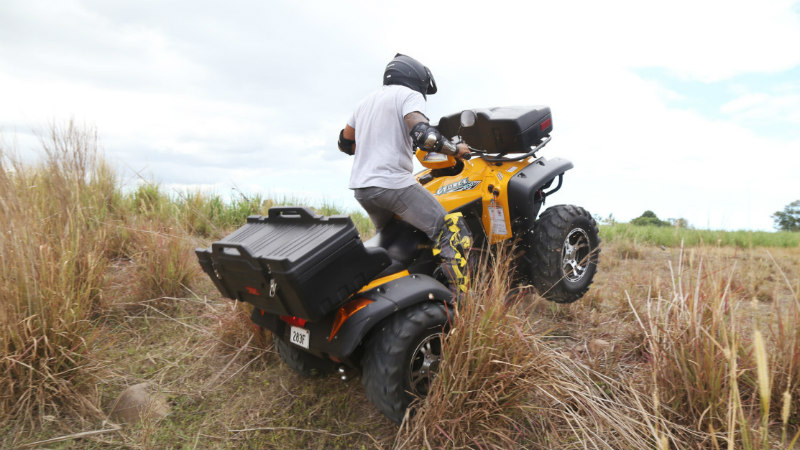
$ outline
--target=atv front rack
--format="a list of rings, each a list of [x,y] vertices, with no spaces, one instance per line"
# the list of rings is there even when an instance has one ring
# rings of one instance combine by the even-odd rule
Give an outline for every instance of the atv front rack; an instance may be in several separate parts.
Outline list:
[[[520,161],[531,156],[533,156],[546,145],[550,142],[551,138],[552,137],[548,136],[543,139],[541,143],[534,147],[528,152],[516,157],[504,157],[505,153],[502,153],[498,156],[488,156],[486,151],[481,150],[470,147],[469,150],[476,153],[487,162],[498,163],[511,162]]]

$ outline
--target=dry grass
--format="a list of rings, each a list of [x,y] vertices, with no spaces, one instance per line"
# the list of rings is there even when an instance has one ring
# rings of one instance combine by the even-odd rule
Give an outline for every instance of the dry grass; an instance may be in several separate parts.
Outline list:
[[[174,395],[173,418],[185,409],[194,432],[194,442],[208,442],[200,437],[206,419],[194,423],[194,405],[205,405],[209,396],[217,405],[207,412],[213,423],[231,420],[229,404],[241,409],[264,407],[247,401],[247,393],[260,384],[248,370],[259,369],[264,380],[287,377],[271,370],[276,361],[269,340],[262,332],[254,333],[246,308],[217,298],[212,285],[199,272],[193,248],[209,244],[186,232],[199,222],[212,235],[224,235],[233,223],[272,204],[258,199],[245,199],[226,206],[216,197],[199,196],[192,202],[174,201],[156,185],[147,183],[124,195],[114,173],[101,159],[94,131],[69,124],[63,128],[54,126],[42,140],[42,157],[39,163],[27,162],[5,147],[0,148],[0,216],[7,220],[0,241],[0,360],[0,448],[82,439],[83,443],[141,448],[172,446],[186,436],[162,422],[106,433],[104,423],[106,411],[118,393],[130,385],[146,380]],[[263,432],[242,430],[253,424],[236,420],[228,427],[215,429],[223,436],[214,442],[260,442]],[[282,390],[303,387],[305,383],[277,380]],[[288,434],[301,421],[279,422]],[[329,442],[323,434],[307,443]],[[194,284],[200,285],[200,296],[193,292]],[[321,397],[317,391],[307,402]],[[217,216],[202,215],[213,210]]]
[[[396,443],[396,447],[455,448],[658,448],[664,439],[680,447],[683,435],[692,434],[686,428],[669,423],[657,414],[649,396],[641,394],[629,383],[623,381],[617,372],[613,377],[591,367],[591,362],[576,359],[573,351],[547,342],[530,308],[531,302],[543,301],[539,298],[509,302],[509,268],[507,264],[490,263],[491,271],[478,276],[475,292],[454,320],[453,327],[444,344],[445,359],[428,397],[422,405],[418,414],[405,423]],[[501,261],[506,259],[502,251],[496,258]]]
[[[797,336],[800,325],[797,296],[788,279],[781,275],[783,268],[770,252],[780,253],[784,264],[794,269],[793,277],[797,277],[798,251],[760,250],[748,252],[694,247],[687,252],[678,249],[676,261],[668,260],[669,274],[667,285],[650,286],[645,296],[628,300],[638,322],[645,333],[647,366],[653,376],[648,384],[644,378],[641,390],[650,390],[659,403],[669,408],[658,412],[673,423],[704,431],[706,435],[698,435],[688,443],[702,447],[724,445],[730,448],[773,448],[786,444],[786,432],[797,412],[787,400],[797,396],[796,374],[798,369]],[[757,299],[748,283],[766,287],[773,293],[767,306]],[[769,258],[771,270],[765,270],[763,259]],[[766,352],[766,348],[784,350]]]
[[[172,411],[165,420],[64,442],[71,446],[146,448],[153,447],[363,448],[415,447],[438,448],[586,448],[701,447],[726,446],[730,435],[736,446],[759,446],[764,435],[772,446],[780,445],[785,385],[788,357],[779,359],[777,350],[766,357],[771,376],[770,433],[762,434],[756,366],[751,340],[753,320],[745,320],[737,330],[740,350],[736,371],[724,364],[725,352],[714,347],[714,355],[731,378],[726,386],[727,402],[710,432],[710,412],[673,406],[669,386],[685,395],[676,381],[686,375],[678,372],[669,378],[665,368],[675,366],[674,359],[654,357],[657,342],[648,324],[674,327],[675,315],[658,315],[657,303],[665,313],[673,297],[669,266],[672,261],[675,277],[696,290],[694,275],[701,260],[714,261],[723,281],[700,277],[722,292],[740,253],[697,249],[693,257],[643,247],[641,259],[617,261],[615,272],[602,273],[589,297],[570,306],[557,306],[531,295],[507,304],[502,264],[492,277],[482,281],[475,300],[456,317],[455,327],[446,344],[447,357],[431,393],[416,415],[399,431],[369,405],[358,383],[343,383],[333,378],[309,381],[291,372],[272,351],[269,337],[260,345],[247,320],[248,310],[217,297],[207,279],[195,284],[194,295],[184,298],[135,301],[136,309],[120,303],[121,311],[135,311],[108,323],[103,332],[117,336],[119,344],[94,356],[113,362],[100,404],[106,407],[125,386],[144,381],[152,382],[171,397]],[[758,304],[766,349],[778,342],[779,321],[767,321],[774,305]],[[677,349],[679,342],[698,344],[684,328],[678,328],[671,341]],[[790,406],[785,442],[793,438],[798,412]],[[753,311],[752,301],[740,301],[740,320]],[[703,385],[698,382],[692,392],[695,405],[715,402],[698,399]],[[780,304],[790,300],[788,289],[775,288]],[[100,423],[69,430],[75,432],[104,429]],[[60,434],[44,433],[18,443],[43,440]],[[749,423],[750,436],[742,435],[742,423]],[[620,283],[625,283],[632,296],[629,302]],[[653,383],[653,368],[659,369],[659,380]],[[781,260],[800,257],[788,251]],[[651,283],[638,289],[633,282]],[[601,338],[609,345],[593,346]]]
[[[797,398],[798,344],[800,325],[796,288],[800,273],[800,251],[759,249],[748,251],[721,248],[663,249],[656,247],[638,247],[639,258],[625,258],[629,245],[606,250],[609,271],[602,272],[589,294],[575,305],[555,306],[533,295],[521,303],[505,304],[507,269],[495,266],[490,278],[482,280],[476,296],[455,321],[455,328],[445,343],[446,361],[418,415],[405,423],[396,443],[399,447],[452,448],[488,448],[507,447],[566,448],[725,447],[761,448],[790,447],[796,438],[798,411],[791,401]],[[768,302],[754,301],[752,286],[762,286],[772,292]]]
[[[200,272],[194,252],[195,240],[181,232],[177,226],[167,227],[155,225],[148,221],[139,226],[132,233],[128,255],[134,266],[136,274],[138,298],[179,297],[185,296],[192,281]]]
[[[220,298],[209,280],[198,272],[192,248],[205,245],[251,213],[261,211],[273,201],[245,198],[229,208],[218,197],[188,194],[175,200],[150,183],[125,196],[113,173],[97,154],[95,133],[67,125],[44,138],[42,163],[24,164],[6,149],[0,149],[0,215],[8,221],[0,237],[0,371],[0,448],[57,444],[69,447],[308,448],[555,448],[788,448],[795,445],[800,416],[800,255],[798,248],[659,247],[618,238],[606,246],[595,284],[584,298],[572,305],[554,305],[531,293],[509,295],[508,265],[486,262],[473,296],[458,313],[444,347],[446,356],[430,395],[400,430],[369,405],[359,384],[335,379],[305,380],[282,364],[272,348],[271,338],[250,325],[248,308]],[[171,399],[168,417],[118,429],[103,423],[107,409],[126,386],[148,381]]]
[[[0,417],[32,425],[43,415],[70,413],[78,417],[91,417],[99,412],[89,393],[98,376],[99,364],[88,355],[98,337],[90,321],[103,309],[102,292],[107,261],[104,257],[106,230],[99,220],[109,214],[108,204],[113,204],[115,183],[113,174],[97,155],[96,138],[93,132],[80,130],[71,123],[64,129],[53,128],[51,135],[41,138],[46,160],[35,166],[25,165],[6,149],[0,148],[0,216],[5,220],[0,239],[0,253],[3,259],[0,269],[0,374]]]

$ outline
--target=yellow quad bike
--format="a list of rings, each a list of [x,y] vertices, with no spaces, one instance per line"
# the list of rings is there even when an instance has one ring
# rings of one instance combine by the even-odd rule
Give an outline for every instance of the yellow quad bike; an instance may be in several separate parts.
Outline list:
[[[454,297],[426,234],[396,219],[370,240],[363,243],[349,216],[322,217],[303,207],[274,207],[264,216],[250,216],[244,226],[206,249],[197,249],[198,261],[224,297],[253,304],[252,322],[272,332],[278,353],[290,367],[304,376],[318,376],[338,370],[343,378],[359,369],[368,399],[391,420],[400,423],[412,398],[426,395],[441,360],[441,340],[456,307]],[[474,147],[470,159],[460,162],[447,155],[417,151],[417,158],[426,169],[416,177],[451,212],[461,212],[474,238],[473,248],[485,248],[510,240],[518,240],[522,249],[517,268],[520,278],[533,284],[539,293],[550,300],[563,303],[575,301],[585,293],[595,273],[599,240],[597,226],[589,213],[576,206],[552,206],[536,218],[545,199],[561,187],[564,172],[573,166],[568,160],[536,157],[536,152],[549,142],[552,123],[549,107],[478,109],[443,117],[437,126],[444,136],[457,136]]]
[[[460,162],[451,156],[417,150],[417,159],[427,169],[417,174],[418,181],[436,197],[448,212],[462,212],[475,240],[473,247],[479,249],[506,241],[517,242],[522,252],[516,267],[517,280],[532,284],[543,298],[560,303],[571,303],[582,297],[592,282],[596,270],[599,240],[597,224],[589,212],[579,206],[559,205],[548,208],[539,216],[546,199],[561,188],[565,172],[574,166],[570,161],[560,158],[547,159],[535,155],[551,140],[552,122],[550,107],[503,107],[469,110],[441,118],[437,127],[444,136],[454,136],[454,140],[468,143],[475,159]]]

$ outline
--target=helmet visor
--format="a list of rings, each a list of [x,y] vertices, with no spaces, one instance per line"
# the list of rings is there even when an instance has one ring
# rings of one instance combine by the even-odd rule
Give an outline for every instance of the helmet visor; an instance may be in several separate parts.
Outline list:
[[[428,81],[427,85],[426,94],[431,95],[431,94],[435,94],[437,91],[437,86],[434,78],[430,70],[426,67],[425,66],[425,70],[427,77]]]

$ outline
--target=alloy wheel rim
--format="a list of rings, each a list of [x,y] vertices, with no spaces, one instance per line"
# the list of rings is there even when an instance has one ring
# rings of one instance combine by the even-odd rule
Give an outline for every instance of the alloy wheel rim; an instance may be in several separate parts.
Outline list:
[[[409,386],[412,393],[416,395],[423,396],[427,394],[433,377],[438,371],[441,360],[441,337],[439,333],[435,333],[424,338],[415,349],[412,355],[409,367]]]
[[[571,282],[576,282],[581,280],[586,273],[589,263],[589,257],[591,248],[588,233],[581,228],[574,228],[567,234],[562,247],[562,269],[564,277]]]

